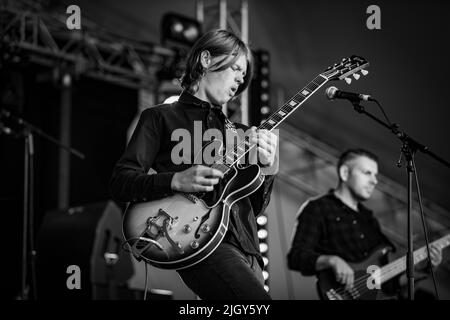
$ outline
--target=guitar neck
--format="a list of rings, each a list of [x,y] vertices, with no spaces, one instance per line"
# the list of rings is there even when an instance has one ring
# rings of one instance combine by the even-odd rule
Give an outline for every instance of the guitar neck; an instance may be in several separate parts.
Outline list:
[[[263,122],[258,128],[259,129],[271,130],[275,128],[283,121],[293,113],[299,107],[313,94],[329,80],[320,74],[315,78],[307,85],[298,92],[281,107]]]
[[[407,257],[405,255],[381,268],[381,284],[391,279],[406,270],[406,261]],[[426,259],[427,257],[427,251],[425,246],[424,246],[414,251],[413,255],[414,265]],[[430,245],[434,245],[438,248],[442,249],[450,245],[450,234],[449,234],[431,243]]]
[[[281,107],[263,122],[258,128],[270,131],[275,128],[295,111],[313,94],[322,86],[330,80],[321,74],[316,77],[298,92]],[[229,167],[240,161],[245,155],[253,149],[256,145],[245,139],[235,146],[234,149],[227,152],[222,160],[216,163],[213,167],[224,172],[228,171]]]

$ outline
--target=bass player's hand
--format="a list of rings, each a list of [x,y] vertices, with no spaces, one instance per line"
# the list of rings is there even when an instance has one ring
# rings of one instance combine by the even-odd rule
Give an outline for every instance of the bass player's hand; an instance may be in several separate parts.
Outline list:
[[[346,286],[347,289],[349,289],[353,286],[354,280],[354,272],[352,268],[348,265],[348,263],[338,256],[331,256],[329,260],[329,264],[333,270],[336,278],[336,281]]]

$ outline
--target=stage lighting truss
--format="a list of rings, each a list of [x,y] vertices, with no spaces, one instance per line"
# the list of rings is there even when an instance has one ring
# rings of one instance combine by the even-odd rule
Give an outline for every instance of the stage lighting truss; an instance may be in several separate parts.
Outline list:
[[[5,6],[0,7],[0,43],[1,49],[0,65],[4,63],[18,63],[29,62],[56,68],[62,68],[76,79],[81,75],[99,79],[134,88],[157,88],[158,79],[158,73],[171,67],[179,57],[175,51],[158,45],[131,40],[108,32],[83,17],[81,30],[68,30],[66,24],[67,16],[46,13],[42,10],[31,9],[15,6],[12,1]]]

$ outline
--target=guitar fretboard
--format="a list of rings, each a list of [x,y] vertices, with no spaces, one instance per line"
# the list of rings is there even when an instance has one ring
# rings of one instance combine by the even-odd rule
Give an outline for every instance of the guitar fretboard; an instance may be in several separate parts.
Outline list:
[[[406,255],[396,260],[381,268],[380,274],[381,276],[381,283],[385,282],[406,270]],[[414,261],[414,265],[426,259],[427,257],[427,251],[425,246],[424,246],[414,251],[413,256]],[[447,235],[431,243],[430,245],[434,245],[438,248],[442,249],[450,245],[450,235]]]
[[[288,117],[298,108],[313,94],[328,81],[328,78],[320,74],[307,85],[298,92],[281,107],[264,121],[258,128],[270,131],[277,127],[278,125]],[[222,159],[213,164],[212,167],[221,171],[224,173],[228,172],[230,168],[242,158],[256,146],[255,144],[249,142],[247,138],[246,139],[235,145],[233,149],[227,152]]]

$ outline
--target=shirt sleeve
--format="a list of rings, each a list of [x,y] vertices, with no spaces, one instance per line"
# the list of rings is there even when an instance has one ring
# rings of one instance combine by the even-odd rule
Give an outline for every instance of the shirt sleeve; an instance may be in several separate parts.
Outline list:
[[[263,184],[253,193],[250,196],[250,202],[251,202],[254,215],[257,216],[264,212],[268,205],[270,201],[275,176],[271,175],[272,176],[265,176]]]
[[[158,114],[150,108],[142,112],[135,130],[124,153],[115,166],[113,172],[110,182],[110,190],[112,195],[115,200],[123,202],[129,202],[153,200],[159,199],[173,194],[171,187],[171,183],[174,172],[166,172],[151,174],[147,174],[153,163],[160,149],[161,128],[162,124]]]
[[[314,275],[316,272],[316,261],[321,254],[319,250],[319,242],[323,234],[323,219],[318,206],[311,202],[306,202],[299,210],[299,215],[297,219],[297,223],[294,229],[294,233],[290,250],[287,255],[288,263],[288,267],[293,270],[299,271],[306,276]]]

